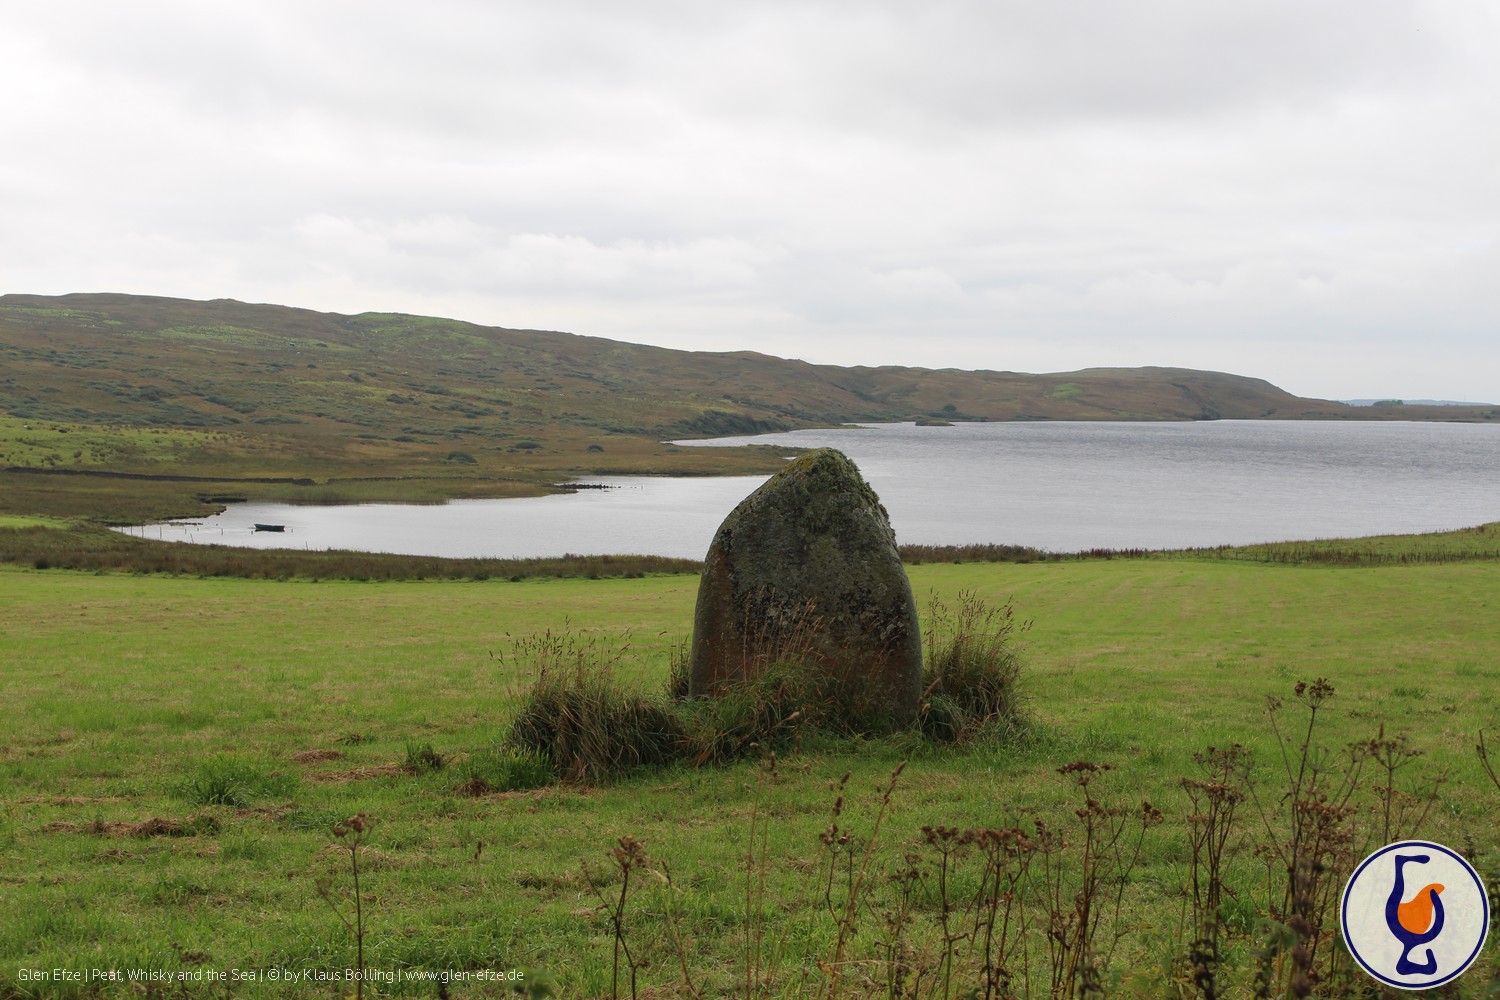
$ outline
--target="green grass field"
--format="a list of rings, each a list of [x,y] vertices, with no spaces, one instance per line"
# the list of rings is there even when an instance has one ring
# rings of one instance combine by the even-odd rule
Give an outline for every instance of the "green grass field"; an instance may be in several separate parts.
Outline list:
[[[321,891],[350,908],[350,855],[330,833],[337,822],[362,811],[375,821],[360,852],[366,965],[379,975],[366,994],[440,996],[438,985],[402,976],[458,970],[451,996],[507,996],[513,969],[567,997],[630,995],[617,973],[610,913],[620,877],[608,853],[624,835],[640,838],[653,860],[623,916],[644,997],[745,995],[745,966],[754,965],[769,996],[821,996],[819,961],[833,955],[837,928],[828,903],[842,900],[855,855],[826,883],[832,781],[851,771],[841,823],[859,848],[875,822],[878,786],[906,758],[872,852],[872,906],[849,954],[873,963],[889,874],[923,844],[922,826],[1007,827],[1040,813],[1065,826],[1078,796],[1056,768],[1079,759],[1115,765],[1094,793],[1127,807],[1149,797],[1166,819],[1147,833],[1103,972],[1108,993],[1164,996],[1186,912],[1185,777],[1195,751],[1240,741],[1254,749],[1265,808],[1275,814],[1278,760],[1265,698],[1284,696],[1283,721],[1298,721],[1293,683],[1326,676],[1338,690],[1320,716],[1320,741],[1335,749],[1385,728],[1424,750],[1401,780],[1447,774],[1440,801],[1416,832],[1500,869],[1499,797],[1473,751],[1480,729],[1496,724],[1500,655],[1500,561],[1378,566],[1294,566],[1184,558],[911,566],[918,601],[970,591],[1031,621],[1022,678],[1032,723],[1011,741],[944,750],[901,738],[855,745],[817,739],[780,763],[774,782],[760,765],[647,772],[602,789],[563,786],[477,797],[460,794],[464,760],[499,741],[530,680],[515,640],[552,629],[616,650],[623,679],[655,693],[665,685],[671,654],[687,638],[698,580],[689,575],[610,580],[332,582],[213,579],[0,567],[0,663],[6,723],[0,730],[0,996],[349,995],[355,941]],[[1247,812],[1229,879],[1250,914],[1265,872],[1250,850],[1266,836],[1259,812]],[[176,984],[56,980],[53,969],[88,975],[144,969],[186,975]],[[1229,945],[1245,968],[1258,939],[1248,915]],[[237,804],[203,805],[203,789],[233,779]],[[1463,979],[1460,995],[1481,995],[1493,958]],[[854,962],[840,996],[888,995],[862,986]],[[429,745],[447,766],[405,769]],[[937,913],[926,899],[928,948]]]

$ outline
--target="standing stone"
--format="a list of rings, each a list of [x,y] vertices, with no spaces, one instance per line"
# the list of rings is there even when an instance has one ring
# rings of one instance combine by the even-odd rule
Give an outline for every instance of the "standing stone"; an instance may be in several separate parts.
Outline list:
[[[841,707],[860,716],[849,721],[861,728],[903,727],[915,718],[921,694],[920,628],[916,607],[886,510],[853,463],[837,449],[819,449],[800,456],[739,504],[720,526],[706,556],[696,607],[690,662],[689,695],[713,695],[755,676],[779,660],[803,663],[831,685]]]

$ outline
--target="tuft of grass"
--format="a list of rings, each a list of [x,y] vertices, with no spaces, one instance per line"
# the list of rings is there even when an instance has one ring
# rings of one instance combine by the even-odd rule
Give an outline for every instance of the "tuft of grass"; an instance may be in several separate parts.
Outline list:
[[[592,639],[583,640],[567,631],[546,633],[516,641],[512,655],[530,662],[536,677],[505,743],[514,749],[536,752],[548,761],[554,774],[565,780],[595,783],[608,782],[639,767],[671,763],[680,758],[687,734],[681,721],[664,703],[624,689],[614,672],[625,650],[607,651]]]
[[[425,774],[442,770],[447,762],[444,756],[434,748],[430,742],[419,744],[410,741],[405,744],[405,759],[403,767],[407,772],[414,774]]]
[[[178,786],[177,794],[189,802],[200,805],[220,805],[243,809],[258,800],[290,798],[298,786],[297,777],[269,768],[266,764],[249,758],[228,754],[218,754],[199,763],[193,773]]]
[[[496,745],[473,752],[461,763],[459,771],[462,781],[458,789],[461,794],[473,796],[512,791],[520,791],[543,787],[552,783],[554,779],[552,761],[539,751]]]
[[[928,693],[918,722],[926,736],[939,742],[960,742],[986,731],[1011,731],[1024,720],[1018,687],[1023,651],[1017,638],[1031,628],[1031,621],[1017,620],[1012,603],[990,606],[973,591],[960,591],[952,607],[934,595],[930,599],[925,641],[926,655],[923,689]]]

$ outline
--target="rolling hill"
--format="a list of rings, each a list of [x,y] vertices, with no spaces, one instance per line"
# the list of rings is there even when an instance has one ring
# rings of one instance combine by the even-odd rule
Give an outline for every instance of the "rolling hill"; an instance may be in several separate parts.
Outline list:
[[[107,510],[78,499],[87,479],[128,473],[166,484],[173,475],[240,484],[250,492],[341,499],[530,493],[552,480],[580,474],[639,472],[712,473],[774,467],[774,456],[671,448],[663,438],[751,433],[857,421],[947,420],[1454,419],[1495,419],[1496,412],[1438,407],[1362,408],[1293,396],[1258,378],[1173,368],[1097,369],[1055,374],[816,365],[749,352],[686,352],[558,332],[483,327],[455,320],[382,313],[343,315],[226,300],[201,301],[114,294],[47,296],[0,295],[0,461],[7,490],[0,506],[130,518],[145,512],[118,497]],[[189,490],[181,484],[171,489],[133,487],[182,509]]]

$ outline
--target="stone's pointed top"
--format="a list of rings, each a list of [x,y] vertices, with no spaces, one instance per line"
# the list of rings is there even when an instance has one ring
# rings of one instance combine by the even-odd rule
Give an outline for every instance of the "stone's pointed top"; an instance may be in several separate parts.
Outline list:
[[[831,491],[854,491],[876,506],[880,506],[877,495],[863,478],[854,462],[841,451],[831,448],[821,448],[808,451],[792,460],[760,489],[765,489],[781,478],[802,478],[806,480],[809,488]]]
[[[916,609],[885,510],[852,461],[835,449],[818,449],[799,456],[738,505],[720,527],[706,557],[695,617],[689,688],[693,695],[712,694],[753,677],[788,648],[852,692],[849,703],[866,705],[873,728],[907,724],[915,715],[920,694],[921,652]]]
[[[745,499],[721,525],[709,553],[721,544],[762,549],[766,558],[775,561],[792,557],[805,558],[807,540],[832,533],[840,537],[840,546],[854,545],[858,549],[889,546],[894,555],[895,543],[887,512],[852,460],[836,449],[821,447],[798,456]],[[755,525],[753,532],[739,530],[746,523]],[[846,552],[840,559],[852,557]]]
[[[843,453],[836,449],[826,447],[807,451],[789,461],[782,471],[789,474],[804,473],[822,473],[856,477],[862,479],[855,464]]]

